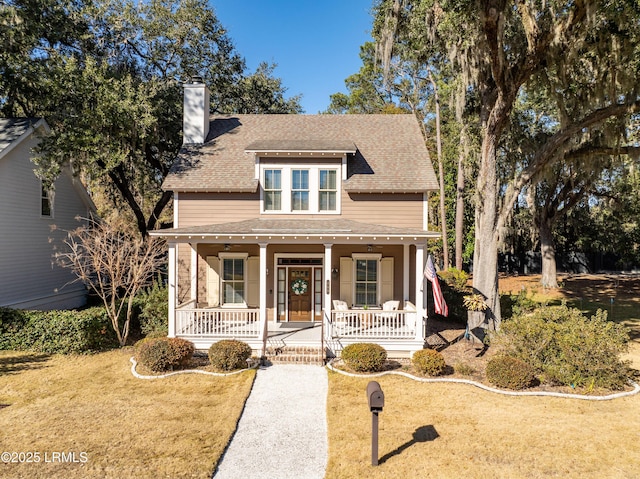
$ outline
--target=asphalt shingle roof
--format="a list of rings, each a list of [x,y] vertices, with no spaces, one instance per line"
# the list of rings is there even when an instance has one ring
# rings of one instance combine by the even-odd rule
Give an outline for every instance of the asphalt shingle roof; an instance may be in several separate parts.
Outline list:
[[[347,192],[373,193],[392,192],[423,192],[438,189],[437,180],[416,118],[412,115],[237,115],[211,116],[209,135],[204,145],[184,145],[163,185],[163,189],[178,191],[251,192],[257,189],[253,150],[286,151],[347,151],[355,145],[356,153],[348,156],[347,179],[343,185]]]
[[[32,126],[40,119],[34,118],[0,118],[0,152],[1,152],[19,138]]]

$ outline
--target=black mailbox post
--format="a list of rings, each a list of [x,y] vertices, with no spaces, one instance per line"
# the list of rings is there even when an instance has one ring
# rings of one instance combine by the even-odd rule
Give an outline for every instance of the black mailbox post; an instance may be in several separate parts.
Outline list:
[[[366,391],[369,408],[372,414],[372,465],[378,465],[378,413],[382,411],[384,406],[384,394],[378,382],[374,381],[370,381],[367,386]]]

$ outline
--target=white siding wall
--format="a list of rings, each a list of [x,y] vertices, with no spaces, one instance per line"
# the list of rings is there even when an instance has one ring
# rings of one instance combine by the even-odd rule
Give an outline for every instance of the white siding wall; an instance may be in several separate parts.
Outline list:
[[[41,186],[40,181],[33,172],[34,166],[30,159],[31,149],[36,143],[30,136],[0,160],[0,306],[45,309],[78,307],[84,303],[84,288],[80,283],[66,284],[75,278],[70,272],[53,264],[54,249],[62,246],[61,240],[65,237],[65,231],[79,226],[76,216],[86,216],[89,211],[74,187],[70,174],[62,174],[55,184],[54,212],[52,218],[42,218],[40,214],[41,202],[40,198]]]

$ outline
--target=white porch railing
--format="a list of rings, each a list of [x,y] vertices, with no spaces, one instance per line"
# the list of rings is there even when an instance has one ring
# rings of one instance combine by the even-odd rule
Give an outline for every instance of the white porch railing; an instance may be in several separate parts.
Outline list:
[[[260,330],[259,309],[204,309],[182,308],[175,311],[175,317],[176,327],[175,332],[177,337],[222,338],[239,338],[254,339],[261,338],[263,334]]]
[[[373,341],[382,339],[399,340],[416,340],[416,328],[418,323],[416,311],[402,310],[389,311],[377,310],[331,310],[331,321],[325,325],[325,338],[341,338],[357,340],[369,340]],[[419,326],[423,326],[421,320]]]

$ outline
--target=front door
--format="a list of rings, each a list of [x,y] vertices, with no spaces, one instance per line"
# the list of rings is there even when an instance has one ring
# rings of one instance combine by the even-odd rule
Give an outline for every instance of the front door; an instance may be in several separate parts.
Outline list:
[[[289,268],[289,275],[288,282],[289,288],[288,301],[289,321],[312,321],[312,297],[311,268],[297,267],[299,268]]]

